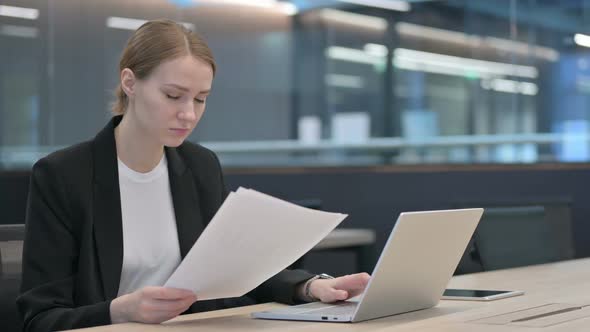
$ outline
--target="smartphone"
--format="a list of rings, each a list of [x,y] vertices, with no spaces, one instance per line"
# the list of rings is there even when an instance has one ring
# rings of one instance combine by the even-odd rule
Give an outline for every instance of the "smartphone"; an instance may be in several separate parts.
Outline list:
[[[504,298],[522,295],[525,293],[522,291],[514,291],[492,290],[459,289],[446,289],[443,294],[442,299],[449,300],[459,300],[482,301],[491,301]]]

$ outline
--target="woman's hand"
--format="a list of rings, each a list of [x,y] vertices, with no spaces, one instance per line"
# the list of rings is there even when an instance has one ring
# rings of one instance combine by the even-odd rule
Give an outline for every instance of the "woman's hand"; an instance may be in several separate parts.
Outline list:
[[[356,274],[348,275],[332,279],[315,279],[310,285],[309,290],[312,296],[318,299],[322,302],[328,303],[345,300],[358,295],[362,293],[370,280],[370,275],[366,273],[360,273]]]
[[[149,323],[160,323],[173,318],[185,311],[197,300],[197,296],[193,292],[189,290],[161,287],[146,287],[132,293],[120,296],[112,301],[110,305],[110,313],[112,323],[134,322]]]

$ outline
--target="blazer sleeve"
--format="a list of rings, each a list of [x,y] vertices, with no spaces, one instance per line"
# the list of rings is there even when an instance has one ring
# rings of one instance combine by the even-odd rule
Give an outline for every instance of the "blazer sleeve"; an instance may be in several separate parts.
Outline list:
[[[34,165],[31,177],[26,217],[26,231],[23,252],[23,269],[20,295],[17,299],[17,306],[24,320],[24,331],[52,331],[110,324],[110,301],[83,306],[76,306],[74,299],[74,287],[77,277],[77,269],[79,241],[73,228],[71,213],[67,198],[67,190],[56,171],[52,170],[51,164],[45,157]]]
[[[298,298],[296,291],[298,286],[309,279],[315,276],[315,275],[303,270],[293,270],[285,269],[269,279],[246,295],[254,299],[259,303],[274,301],[287,304],[293,304],[300,303],[303,301]]]
[[[316,275],[303,270],[293,270],[285,269],[269,279],[247,294],[247,296],[252,298],[259,303],[274,301],[289,304],[299,303],[302,301],[297,296],[296,292],[299,285]],[[218,158],[212,151],[212,154],[216,161],[219,168],[220,180],[222,188],[222,202],[226,199],[229,193],[225,183],[221,166]]]

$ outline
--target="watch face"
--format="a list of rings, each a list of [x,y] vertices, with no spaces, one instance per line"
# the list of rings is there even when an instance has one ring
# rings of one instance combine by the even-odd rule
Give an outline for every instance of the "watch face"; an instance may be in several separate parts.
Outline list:
[[[327,274],[323,273],[317,276],[321,279],[333,279],[335,278]]]

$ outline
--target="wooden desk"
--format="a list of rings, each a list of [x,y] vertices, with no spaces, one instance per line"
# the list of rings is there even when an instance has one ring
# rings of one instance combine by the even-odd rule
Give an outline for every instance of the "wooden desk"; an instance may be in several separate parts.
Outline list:
[[[98,327],[87,330],[94,332],[106,331],[123,332],[176,331],[363,331],[419,331],[443,332],[450,331],[463,332],[520,331],[529,332],[540,331],[547,332],[564,331],[573,332],[590,330],[590,318],[583,318],[543,328],[502,325],[490,325],[473,322],[474,320],[550,303],[590,304],[590,258],[557,263],[505,270],[458,276],[453,278],[449,286],[457,288],[504,289],[525,290],[526,294],[522,296],[490,302],[442,301],[434,308],[354,324],[338,323],[319,323],[259,320],[251,318],[247,315],[251,312],[282,306],[274,303],[182,316],[160,325],[126,324]]]

